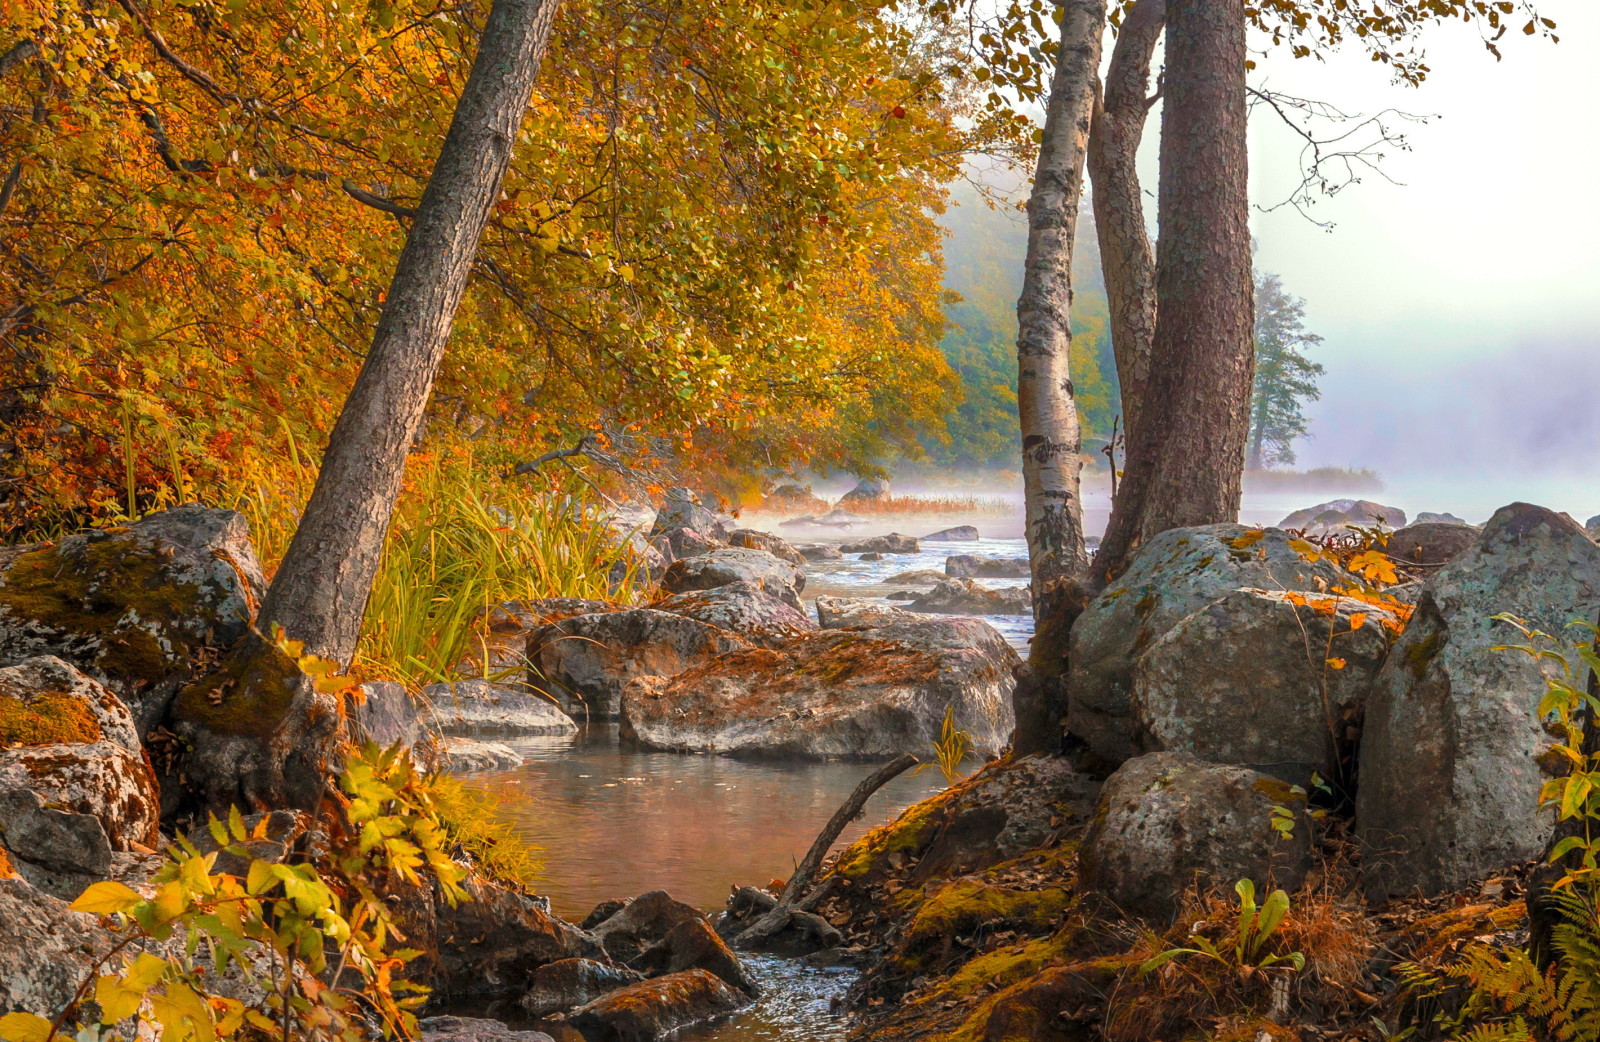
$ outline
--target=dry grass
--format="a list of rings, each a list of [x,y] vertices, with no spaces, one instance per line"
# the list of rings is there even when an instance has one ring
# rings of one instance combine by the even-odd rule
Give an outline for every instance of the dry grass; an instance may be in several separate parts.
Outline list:
[[[950,514],[995,517],[1011,516],[1018,512],[1016,505],[1005,499],[994,497],[964,496],[929,497],[917,496],[890,496],[875,500],[856,500],[837,504],[838,508],[864,516],[942,515]]]

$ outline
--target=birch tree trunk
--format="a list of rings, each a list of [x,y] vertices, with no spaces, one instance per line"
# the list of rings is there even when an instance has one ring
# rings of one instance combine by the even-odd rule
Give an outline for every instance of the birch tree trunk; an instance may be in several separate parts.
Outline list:
[[[1026,531],[1036,612],[1050,582],[1074,574],[1085,557],[1080,487],[1080,432],[1069,366],[1070,347],[1071,267],[1087,146],[1097,90],[1101,42],[1106,20],[1106,0],[1067,0],[1062,5],[1061,33],[1038,161],[1028,205],[1029,236],[1023,284],[1018,303],[1018,404],[1022,443]]]
[[[1129,442],[1126,472],[1094,570],[1102,578],[1120,573],[1141,541],[1167,529],[1235,520],[1239,508],[1253,373],[1253,292],[1248,221],[1248,161],[1246,119],[1246,47],[1244,0],[1167,0],[1165,91],[1161,148],[1157,261],[1158,309],[1150,370],[1137,428]]]
[[[1148,377],[1157,310],[1154,254],[1147,228],[1137,157],[1151,105],[1149,74],[1156,46],[1160,40],[1166,17],[1166,0],[1138,0],[1123,20],[1107,71],[1102,101],[1096,110],[1087,157],[1096,227],[1109,306],[1109,327],[1120,386],[1125,443],[1132,442]]]
[[[354,650],[411,445],[417,435],[483,229],[497,200],[560,0],[495,0],[482,34],[477,55],[391,283],[370,350],[331,435],[312,496],[262,606],[261,624],[277,623],[314,653],[347,665]]]

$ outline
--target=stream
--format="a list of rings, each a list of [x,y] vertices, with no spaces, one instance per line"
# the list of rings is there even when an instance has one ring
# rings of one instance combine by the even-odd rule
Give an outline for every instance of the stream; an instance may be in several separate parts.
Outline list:
[[[856,763],[743,759],[646,751],[619,742],[616,724],[594,724],[574,736],[503,740],[523,754],[526,763],[513,770],[465,776],[464,782],[493,795],[520,835],[543,850],[543,892],[559,915],[578,922],[599,902],[658,889],[710,913],[722,908],[732,886],[786,879],[824,824],[871,767]],[[745,957],[764,994],[754,1005],[723,1021],[679,1032],[682,1042],[837,1042],[845,1037],[847,1022],[829,1009],[855,979],[853,969],[813,967],[801,961],[764,956]],[[866,563],[850,558],[807,566],[806,600],[822,594],[882,601],[889,592],[913,588],[885,583],[892,574],[915,569],[943,570],[945,556],[963,553],[1026,557],[1021,538],[929,543],[921,553]],[[900,776],[879,790],[838,841],[841,847],[944,787],[944,777],[932,770]],[[1031,617],[986,617],[1023,653],[1032,628]],[[841,542],[864,537],[862,531],[818,533],[776,529],[793,543]],[[946,526],[922,519],[897,519],[898,526],[921,534]],[[984,579],[979,582],[997,587],[1023,584],[1025,580]],[[1017,521],[1001,520],[994,527],[1021,528]]]

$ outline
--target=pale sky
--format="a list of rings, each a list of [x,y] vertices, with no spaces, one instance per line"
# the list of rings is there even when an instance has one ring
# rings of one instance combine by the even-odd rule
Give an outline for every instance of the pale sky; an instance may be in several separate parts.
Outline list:
[[[1322,402],[1312,408],[1314,439],[1301,445],[1301,465],[1367,464],[1395,480],[1513,481],[1575,477],[1589,487],[1571,507],[1600,510],[1600,200],[1600,116],[1600,4],[1592,0],[1540,0],[1540,11],[1559,22],[1560,44],[1508,32],[1497,63],[1470,28],[1449,26],[1432,31],[1428,48],[1432,74],[1420,89],[1392,85],[1384,69],[1352,50],[1322,63],[1270,54],[1255,83],[1369,114],[1390,107],[1439,117],[1406,129],[1412,151],[1391,151],[1383,166],[1401,185],[1373,176],[1314,207],[1314,215],[1337,226],[1326,232],[1291,210],[1254,216],[1258,266],[1280,273],[1288,290],[1307,299],[1308,326],[1327,339],[1315,356],[1327,366]],[[1259,202],[1277,200],[1295,183],[1296,141],[1259,108],[1252,124],[1253,194]]]

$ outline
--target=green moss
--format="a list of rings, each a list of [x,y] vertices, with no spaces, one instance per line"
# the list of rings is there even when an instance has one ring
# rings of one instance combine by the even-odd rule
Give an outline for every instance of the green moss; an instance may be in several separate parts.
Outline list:
[[[304,677],[296,662],[274,646],[258,639],[249,639],[236,648],[218,668],[180,691],[174,704],[174,712],[178,719],[200,725],[212,734],[264,738],[273,734],[289,711],[297,689]]]
[[[174,622],[193,613],[201,594],[197,586],[173,582],[165,569],[166,559],[158,550],[142,547],[131,541],[97,534],[67,548],[50,546],[21,555],[10,564],[0,589],[0,605],[14,617],[32,620],[44,628],[92,642],[89,660],[78,662],[106,675],[138,686],[162,679],[192,653]]]
[[[970,879],[959,879],[943,887],[925,901],[906,930],[905,943],[907,947],[929,939],[944,938],[971,931],[980,925],[1004,922],[1041,930],[1051,929],[1074,903],[1071,894],[1062,888],[1025,890],[989,885]]]
[[[1056,937],[1046,937],[980,955],[965,964],[932,994],[931,1001],[969,997],[989,987],[1003,988],[1035,974],[1048,963],[1062,956],[1064,945]]]
[[[1407,647],[1404,653],[1405,660],[1414,678],[1418,681],[1423,680],[1431,662],[1438,654],[1444,642],[1444,635],[1442,631],[1436,631],[1427,637]]]
[[[933,815],[945,802],[942,794],[908,807],[893,823],[877,827],[869,831],[842,853],[835,864],[832,873],[851,879],[860,878],[886,857],[897,852],[914,853],[920,850],[929,836],[933,827]]]
[[[12,746],[34,746],[61,743],[83,743],[99,741],[102,731],[92,711],[79,699],[63,693],[46,692],[27,702],[15,697],[0,695],[0,748]]]

